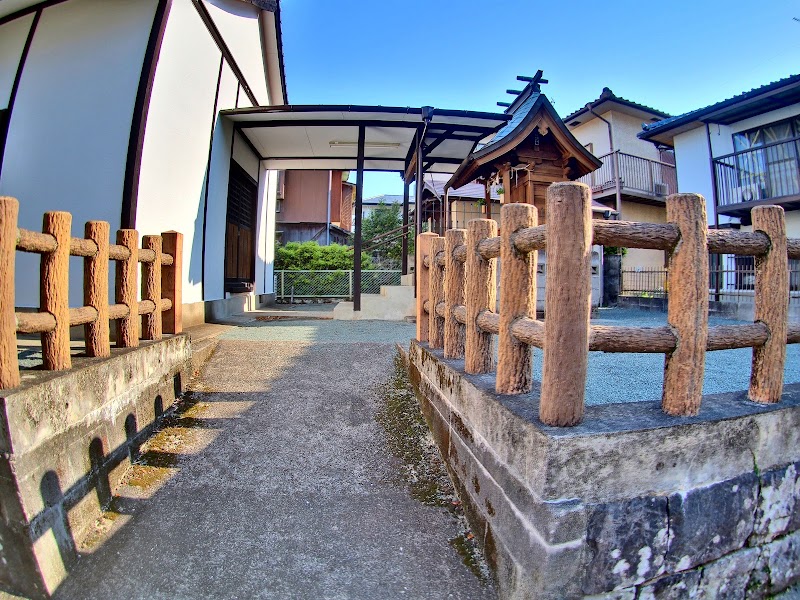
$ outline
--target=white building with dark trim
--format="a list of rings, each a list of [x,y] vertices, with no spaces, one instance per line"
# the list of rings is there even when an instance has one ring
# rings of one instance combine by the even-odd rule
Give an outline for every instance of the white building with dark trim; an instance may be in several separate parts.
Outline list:
[[[248,141],[219,112],[226,109],[287,104],[281,43],[280,8],[277,0],[4,0],[0,5],[0,194],[20,199],[20,228],[39,230],[43,211],[66,210],[73,214],[73,235],[80,236],[85,220],[107,220],[113,229],[134,228],[144,235],[173,229],[184,233],[184,318],[187,325],[254,305],[272,293],[275,196],[278,172],[266,169]],[[18,256],[16,303],[20,306],[38,306],[38,266],[33,257]],[[80,281],[71,284],[71,304],[81,304]]]

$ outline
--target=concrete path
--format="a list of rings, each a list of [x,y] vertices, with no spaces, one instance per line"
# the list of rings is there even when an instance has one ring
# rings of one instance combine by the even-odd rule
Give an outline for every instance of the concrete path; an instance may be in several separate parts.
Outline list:
[[[189,406],[150,441],[118,492],[113,509],[81,547],[82,558],[56,593],[57,599],[158,598],[309,598],[453,598],[478,599],[495,597],[463,563],[448,541],[462,533],[459,522],[446,510],[420,504],[397,477],[400,462],[389,454],[384,432],[374,417],[381,402],[379,387],[391,374],[396,340],[406,345],[414,330],[412,325],[374,322],[295,321],[257,323],[227,330],[199,378]]]

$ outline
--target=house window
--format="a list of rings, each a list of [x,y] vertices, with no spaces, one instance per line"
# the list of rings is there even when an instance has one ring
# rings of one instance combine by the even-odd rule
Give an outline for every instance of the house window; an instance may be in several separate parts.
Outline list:
[[[742,192],[742,201],[753,201],[800,194],[800,116],[770,124],[733,134],[733,141],[740,188]]]

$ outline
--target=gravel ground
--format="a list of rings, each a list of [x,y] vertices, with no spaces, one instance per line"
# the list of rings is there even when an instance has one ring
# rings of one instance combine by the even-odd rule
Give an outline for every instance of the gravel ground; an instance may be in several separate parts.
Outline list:
[[[662,391],[664,356],[660,354],[618,354],[598,352],[591,352],[589,358],[589,371],[587,379],[586,396],[588,405],[624,402],[660,400]],[[704,386],[704,394],[746,390],[749,385],[752,350],[747,349],[707,352]],[[601,309],[599,318],[593,319],[592,323],[598,325],[617,325],[655,327],[666,324],[666,313],[638,311],[626,309]],[[788,345],[785,372],[785,383],[800,383],[800,344]],[[541,352],[534,352],[534,378],[541,380]],[[711,316],[709,325],[735,324],[741,322]]]
[[[130,508],[116,522],[127,519],[112,535],[84,554],[56,595],[58,600],[119,598],[138,599],[273,598],[278,599],[443,598],[488,600],[494,597],[492,588],[482,584],[451,545],[464,531],[462,523],[447,509],[426,505],[413,498],[406,483],[397,479],[403,465],[388,451],[386,434],[375,416],[386,403],[382,390],[392,373],[396,339],[407,342],[414,328],[408,325],[373,323],[267,323],[226,332],[197,382],[188,406],[154,438],[157,443],[147,447],[133,477],[117,491],[116,505]]]
[[[612,403],[661,400],[664,356],[660,354],[620,354],[592,352],[589,357],[589,368],[586,390],[587,405]],[[355,343],[378,339],[388,342],[396,342],[406,346],[415,334],[415,326],[411,324],[381,321],[292,321],[267,323],[259,322],[232,330],[224,335],[224,339],[251,340],[299,341],[321,343]],[[707,353],[704,389],[705,394],[745,390],[748,386],[752,353],[749,349],[730,350]],[[666,314],[625,309],[601,309],[599,318],[591,320],[596,325],[658,326],[666,324]],[[785,383],[800,383],[800,344],[788,345],[785,375]],[[541,381],[542,352],[534,350],[534,379]],[[733,320],[711,317],[710,325],[735,324]]]

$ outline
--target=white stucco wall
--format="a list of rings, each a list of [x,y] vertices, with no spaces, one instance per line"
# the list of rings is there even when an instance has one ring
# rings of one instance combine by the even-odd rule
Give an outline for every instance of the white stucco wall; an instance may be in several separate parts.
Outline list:
[[[132,115],[144,55],[157,4],[155,0],[71,0],[45,8],[35,33],[22,76],[10,124],[0,184],[0,195],[16,196],[21,202],[20,227],[41,231],[42,213],[49,210],[67,210],[73,214],[73,235],[82,236],[85,221],[96,219],[109,221],[113,231],[120,226],[121,200]],[[38,257],[19,253],[17,257],[16,302],[17,306],[38,306]],[[82,304],[82,267],[80,259],[71,259],[71,271],[70,302],[74,307]],[[6,25],[0,37],[5,38]]]
[[[214,134],[209,169],[208,192],[208,201],[205,220],[206,249],[205,264],[205,299],[220,299],[224,297],[224,257],[228,186],[229,180],[233,126],[231,122],[217,118],[214,122]],[[227,65],[223,65],[218,102],[218,109],[221,104],[235,103],[236,90],[238,83],[232,71]],[[197,256],[201,257],[201,248],[194,249]],[[202,246],[202,238],[195,245]]]
[[[265,69],[258,18],[260,10],[251,4],[237,0],[204,0],[204,4],[223,37],[243,75],[260,105],[269,105],[270,103],[265,74]],[[233,104],[220,108],[234,108]],[[242,91],[242,96],[247,97]]]
[[[215,120],[214,103],[221,54],[190,0],[175,0],[167,23],[152,91],[142,156],[135,227],[144,235],[173,229],[184,234],[183,301],[189,303],[202,300],[202,238],[206,172],[212,124]]]
[[[615,148],[623,152],[652,160],[660,160],[660,155],[655,145],[648,141],[641,140],[636,135],[642,131],[642,118],[633,116],[616,111],[610,111]]]
[[[611,110],[599,114],[604,118],[610,121],[615,149],[633,155],[654,160],[660,160],[659,152],[652,143],[637,138],[637,134],[641,131],[642,119],[615,110]],[[570,129],[574,136],[584,145],[591,143],[594,146],[592,150],[595,156],[601,156],[610,152],[607,123],[596,117],[584,115],[585,122]]]
[[[255,284],[256,294],[274,294],[274,277],[275,217],[278,177],[279,172],[274,170],[262,170],[259,182],[259,199],[257,213],[258,214],[256,239]]]
[[[796,211],[789,211],[785,213],[787,236],[793,238],[800,238],[800,211],[794,210]]]
[[[595,156],[599,157],[610,152],[607,124],[600,119],[593,117],[582,124],[570,129],[572,133],[580,143],[585,146],[591,143],[592,147],[591,151]],[[611,113],[607,112],[600,115],[610,120]]]
[[[713,183],[711,171],[707,137],[705,127],[700,127],[675,136],[674,141],[678,182],[678,192],[683,193],[700,193],[706,200],[707,219],[709,224],[714,224],[714,206]],[[720,216],[720,223],[730,222],[730,217]]]
[[[9,99],[27,36],[34,18],[33,14],[13,20],[0,27],[0,110],[8,107]]]
[[[137,227],[142,233],[175,229],[184,233],[184,303],[224,299],[224,262],[228,182],[231,156],[260,184],[261,193],[258,207],[256,240],[274,235],[274,198],[272,211],[267,213],[268,202],[263,202],[265,172],[256,158],[237,133],[235,141],[232,125],[214,113],[221,54],[190,0],[174,0],[163,43],[153,88],[142,160],[137,213]],[[248,13],[253,7],[240,2],[216,1],[207,7],[241,69],[245,68],[233,48],[248,47],[245,42],[259,44],[258,21]],[[217,111],[235,107],[239,83],[227,62],[223,61],[216,104]],[[257,246],[256,273],[263,277],[265,259],[272,261],[271,246],[266,250]],[[258,75],[265,91],[266,87],[262,60],[259,72],[251,69],[254,78]],[[239,90],[239,107],[248,104],[246,94]],[[205,234],[205,261],[203,255],[203,238]],[[247,76],[248,85],[256,86]]]

